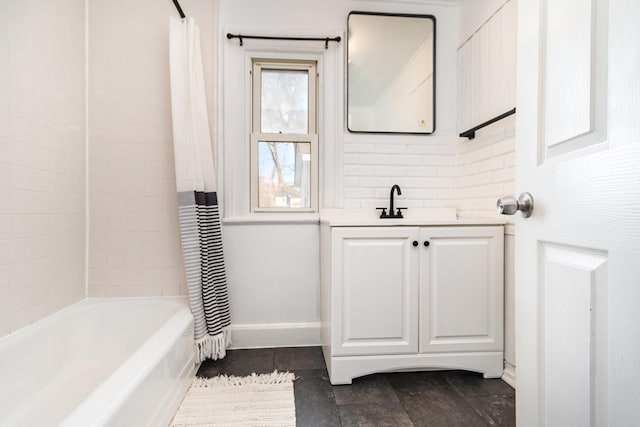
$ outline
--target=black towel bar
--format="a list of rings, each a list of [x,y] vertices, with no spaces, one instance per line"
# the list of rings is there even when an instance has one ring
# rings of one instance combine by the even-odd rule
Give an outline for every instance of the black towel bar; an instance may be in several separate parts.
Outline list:
[[[477,126],[459,134],[460,137],[464,138],[468,138],[470,140],[475,138],[475,131],[476,131],[500,120],[516,113],[516,107],[510,110],[483,123]]]

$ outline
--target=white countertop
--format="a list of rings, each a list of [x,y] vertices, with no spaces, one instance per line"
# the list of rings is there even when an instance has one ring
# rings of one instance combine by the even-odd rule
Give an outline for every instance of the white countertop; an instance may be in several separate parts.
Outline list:
[[[457,219],[455,208],[410,208],[403,211],[404,218],[400,219],[379,219],[380,211],[373,209],[326,209],[320,211],[320,223],[332,226],[436,226],[459,225],[503,225],[507,222],[506,217],[497,216],[493,218],[469,219]]]

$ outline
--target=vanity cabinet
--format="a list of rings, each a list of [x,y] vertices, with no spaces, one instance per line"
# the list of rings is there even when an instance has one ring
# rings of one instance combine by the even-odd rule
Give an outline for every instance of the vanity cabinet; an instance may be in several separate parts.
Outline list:
[[[475,226],[377,226],[373,227],[333,226],[324,223],[321,228],[321,340],[332,384],[347,384],[355,377],[382,371],[436,369],[466,369],[484,373],[485,377],[501,377],[503,370],[503,225]]]

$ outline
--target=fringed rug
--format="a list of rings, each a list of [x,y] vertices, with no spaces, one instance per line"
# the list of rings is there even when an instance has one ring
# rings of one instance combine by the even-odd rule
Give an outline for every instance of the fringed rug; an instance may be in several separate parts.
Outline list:
[[[294,373],[282,373],[277,371],[271,374],[253,375],[244,377],[226,376],[220,376],[212,378],[195,378],[172,422],[171,427],[201,426],[259,426],[280,427],[296,425],[294,393],[293,388]]]

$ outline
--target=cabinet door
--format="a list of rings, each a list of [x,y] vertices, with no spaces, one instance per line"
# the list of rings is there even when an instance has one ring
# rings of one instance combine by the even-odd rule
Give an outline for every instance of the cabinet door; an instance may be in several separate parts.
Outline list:
[[[334,334],[332,341],[333,355],[354,355],[418,353],[418,253],[418,227],[338,227],[333,229],[332,241],[333,263],[333,290],[332,297]]]
[[[432,227],[420,229],[420,352],[495,351],[503,351],[503,249],[504,235],[502,225],[492,227]],[[427,247],[423,242],[429,242]]]

